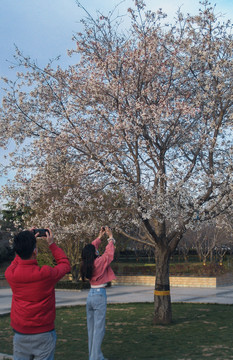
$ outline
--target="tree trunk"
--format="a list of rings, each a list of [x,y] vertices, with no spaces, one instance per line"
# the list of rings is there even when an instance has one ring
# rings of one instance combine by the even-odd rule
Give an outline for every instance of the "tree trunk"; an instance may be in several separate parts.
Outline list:
[[[169,272],[169,268],[170,252],[168,249],[157,247],[156,256],[156,276],[154,296],[154,324],[167,324],[171,323],[172,319],[171,299],[170,295]]]
[[[79,264],[76,264],[71,267],[72,279],[74,282],[78,282],[79,278]]]

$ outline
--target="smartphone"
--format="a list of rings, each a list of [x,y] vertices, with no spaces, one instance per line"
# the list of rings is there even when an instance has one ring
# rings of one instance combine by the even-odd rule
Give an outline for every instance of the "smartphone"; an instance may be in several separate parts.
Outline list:
[[[49,233],[49,230],[47,229],[33,229],[33,232],[35,236],[38,232],[39,233],[38,237],[46,237],[46,233]]]

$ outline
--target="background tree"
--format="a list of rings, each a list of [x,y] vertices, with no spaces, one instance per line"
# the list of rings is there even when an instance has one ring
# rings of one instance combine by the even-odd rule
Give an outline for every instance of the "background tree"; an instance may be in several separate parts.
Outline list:
[[[189,229],[184,235],[179,243],[177,247],[178,253],[182,255],[186,263],[187,262],[188,262],[189,255],[191,250],[193,250],[195,242],[194,241],[194,236],[193,238],[194,231],[193,231]]]
[[[233,250],[233,243],[232,226],[231,222],[233,222],[229,219],[228,221],[228,216],[226,215],[225,214],[224,218],[220,218],[221,221],[217,221],[213,228],[213,235],[216,240],[216,246],[215,251],[216,255],[216,259],[219,263],[219,265],[223,265],[223,261],[226,254],[231,254]]]
[[[13,234],[18,228],[22,228],[24,224],[23,218],[30,214],[31,210],[30,208],[26,207],[19,209],[18,210],[15,204],[10,202],[10,203],[5,204],[5,209],[1,210],[0,219],[0,263],[7,261],[12,260],[14,255],[12,250],[11,243],[12,238]]]
[[[6,204],[5,205],[5,209],[1,210],[1,215],[0,226],[2,231],[14,232],[16,229],[23,228],[24,224],[24,219],[30,214],[31,210],[30,208],[26,206],[19,209],[17,207],[15,203],[11,202]]]
[[[50,155],[65,152],[68,159],[67,175],[71,184],[78,178],[78,198],[89,214],[94,204],[84,195],[90,191],[95,200],[95,209],[103,212],[102,198],[104,191],[116,191],[123,195],[123,201],[118,196],[109,204],[108,216],[122,234],[154,248],[156,256],[156,273],[154,322],[159,323],[170,323],[172,318],[169,284],[169,259],[186,230],[196,225],[195,218],[198,210],[200,223],[210,221],[229,208],[232,203],[232,154],[229,146],[232,116],[232,45],[231,24],[221,22],[207,1],[203,2],[202,8],[197,16],[184,15],[179,12],[173,25],[165,26],[163,13],[146,11],[144,1],[135,1],[135,9],[127,10],[132,22],[127,32],[122,31],[121,17],[115,17],[113,12],[106,16],[99,14],[96,20],[89,14],[83,20],[84,31],[73,38],[77,43],[77,49],[71,52],[78,60],[77,65],[64,70],[60,68],[53,69],[51,62],[45,69],[39,69],[37,64],[17,50],[16,61],[28,72],[18,73],[17,82],[5,81],[8,85],[8,93],[3,101],[0,124],[3,144],[11,137],[20,146],[27,141],[23,149],[23,157],[17,156],[14,164],[20,168],[17,181],[27,183],[26,169],[35,169],[45,176],[44,167]],[[50,212],[61,211],[61,204],[55,201],[55,207],[51,202]],[[56,160],[64,167],[63,157],[59,155]],[[43,186],[42,175],[38,180],[37,187]],[[50,161],[49,168],[55,169]],[[72,192],[67,192],[66,199]]]
[[[13,256],[13,253],[11,248],[9,242],[11,238],[11,234],[7,231],[4,231],[0,230],[0,265],[6,261],[12,260]]]
[[[25,229],[34,226],[38,228],[42,228],[50,226],[58,243],[64,250],[69,258],[71,265],[71,270],[74,282],[79,279],[79,272],[82,248],[96,237],[99,231],[100,227],[106,224],[113,225],[111,218],[106,210],[114,201],[119,203],[123,201],[120,193],[102,192],[101,196],[95,197],[96,190],[94,184],[88,184],[79,172],[78,164],[73,165],[65,150],[63,151],[58,150],[47,156],[43,164],[43,172],[40,170],[31,176],[30,181],[24,181],[24,186],[20,189],[12,184],[9,190],[11,198],[13,198],[19,207],[29,202],[31,206],[31,215],[27,214],[26,219],[21,215]],[[38,243],[40,263],[44,262],[51,264],[52,260],[50,252],[47,249],[46,243],[41,240]],[[118,243],[118,251],[125,247],[126,240],[121,240],[121,236],[116,236]]]
[[[198,231],[194,232],[195,240],[195,247],[200,260],[202,261],[204,266],[207,264],[207,258],[212,256],[213,251],[216,247],[216,241],[217,241],[212,224],[211,226],[207,226],[203,227]]]

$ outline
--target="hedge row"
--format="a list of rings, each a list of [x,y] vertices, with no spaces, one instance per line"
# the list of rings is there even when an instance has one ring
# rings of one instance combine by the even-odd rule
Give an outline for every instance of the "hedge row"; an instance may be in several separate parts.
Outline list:
[[[81,282],[83,281],[73,282],[68,280],[66,281],[62,281],[62,280],[58,282],[55,287],[57,289],[71,289],[76,290],[89,289],[90,287],[90,286],[89,282]]]
[[[84,282],[80,281],[76,282],[73,282],[69,280],[65,281],[66,280],[62,280],[58,282],[55,287],[57,289],[69,289],[78,290],[89,289],[90,287],[89,281]],[[107,287],[109,287],[111,286],[111,282],[110,281],[107,285]]]

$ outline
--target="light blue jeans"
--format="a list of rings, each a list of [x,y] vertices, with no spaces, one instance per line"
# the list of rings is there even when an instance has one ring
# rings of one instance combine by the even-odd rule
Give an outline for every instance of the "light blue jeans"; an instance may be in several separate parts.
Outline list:
[[[13,339],[13,344],[14,360],[54,360],[54,356],[56,343],[56,334],[55,330],[47,332],[38,334],[27,335],[21,334],[16,332]]]
[[[104,360],[103,354],[101,350],[101,345],[104,337],[105,331],[105,322],[107,302],[106,289],[104,288],[99,288],[93,289],[91,288],[88,294],[86,307],[87,315],[88,342],[89,354],[89,360]]]

